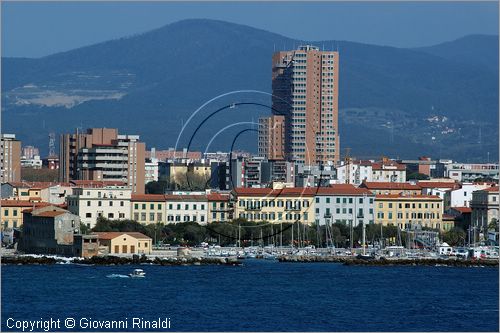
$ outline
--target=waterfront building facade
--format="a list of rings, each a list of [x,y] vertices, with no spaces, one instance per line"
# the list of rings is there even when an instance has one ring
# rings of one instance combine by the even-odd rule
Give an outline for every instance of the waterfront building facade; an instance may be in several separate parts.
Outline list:
[[[161,194],[134,194],[131,198],[131,217],[134,221],[145,224],[156,223],[166,223],[166,202],[165,195]]]
[[[73,194],[67,197],[68,210],[73,213],[81,217],[81,222],[90,227],[94,227],[99,217],[102,217],[113,220],[121,220],[130,219],[130,203],[132,190],[129,186],[109,185],[105,185],[97,184],[93,186],[89,185],[73,188]]]
[[[144,234],[137,232],[96,232],[92,235],[97,235],[100,245],[104,250],[105,254],[129,254],[127,255],[136,254],[151,254],[152,248],[152,239]]]
[[[336,184],[329,187],[317,188],[314,204],[315,210],[315,222],[321,225],[336,223],[343,223],[352,226],[356,226],[360,224],[374,224],[374,206],[375,194],[368,190],[363,188],[357,188],[350,184]]]
[[[390,194],[378,194],[375,199],[375,223],[380,223],[384,225],[390,225],[399,226],[402,230],[409,229],[413,229],[416,227],[425,227],[443,230],[442,219],[443,211],[443,201],[439,196],[431,195],[412,195]]]
[[[296,50],[274,52],[272,59],[272,95],[273,115],[284,116],[285,130],[285,155],[287,159],[301,164],[310,165],[322,164],[331,161],[335,162],[339,161],[340,151],[338,125],[338,94],[339,72],[339,53],[332,51],[320,51],[318,47],[307,45],[300,47]]]
[[[217,222],[227,222],[233,220],[233,204],[230,197],[230,194],[216,193],[208,193],[207,196],[208,205],[207,220],[208,223]]]
[[[20,228],[23,224],[23,213],[25,210],[39,208],[48,206],[51,204],[44,202],[33,202],[26,200],[22,200],[11,199],[7,200],[1,200],[0,207],[0,211],[1,231],[9,230],[15,228]]]
[[[266,221],[273,223],[288,223],[299,222],[309,224],[315,223],[314,206],[314,194],[315,188],[284,188],[280,189],[266,188],[237,188],[232,191],[236,198],[235,217],[243,218],[253,222]]]

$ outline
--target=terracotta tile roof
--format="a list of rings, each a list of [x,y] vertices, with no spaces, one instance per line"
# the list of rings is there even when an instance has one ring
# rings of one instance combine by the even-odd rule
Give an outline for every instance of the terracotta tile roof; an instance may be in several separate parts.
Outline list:
[[[464,213],[471,213],[472,211],[473,210],[469,207],[452,207],[452,209],[457,211],[463,214]]]
[[[460,185],[458,183],[454,182],[441,182],[435,181],[437,182],[427,181],[418,181],[418,185],[423,188],[441,188],[456,189],[460,188]]]
[[[144,201],[148,202],[151,201],[160,202],[164,202],[165,200],[165,195],[163,194],[132,194],[131,197],[131,201]]]
[[[303,188],[299,187],[295,188],[271,189],[272,188],[237,188],[234,190],[237,195],[242,196],[272,196],[276,197],[283,196],[295,196],[299,197],[303,196],[330,195],[373,195],[369,190],[361,188],[357,188],[350,184],[335,184],[328,187],[313,187]]]
[[[387,190],[385,189],[392,190],[421,190],[421,187],[419,185],[408,183],[386,182],[364,182],[359,186],[362,187],[366,187],[367,189],[376,190]]]
[[[442,200],[439,196],[435,195],[424,195],[420,194],[416,195],[412,195],[392,194],[377,194],[375,199],[420,199],[425,200],[423,199],[438,200]]]
[[[2,208],[3,207],[43,207],[45,206],[52,205],[52,204],[45,202],[35,202],[20,200],[14,200],[2,199],[0,204]]]
[[[111,240],[124,235],[128,235],[137,239],[146,239],[150,240],[151,238],[139,232],[95,232],[91,234],[93,235],[97,235],[99,239],[107,240]]]
[[[494,186],[492,187],[491,187],[484,189],[484,191],[491,192],[499,192],[499,186]]]
[[[230,198],[229,194],[213,193],[211,193],[207,195],[207,196],[208,201],[228,201]]]

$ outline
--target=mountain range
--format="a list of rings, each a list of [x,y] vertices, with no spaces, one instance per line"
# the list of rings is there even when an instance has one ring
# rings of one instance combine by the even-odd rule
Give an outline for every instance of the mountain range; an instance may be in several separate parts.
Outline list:
[[[235,144],[235,148],[256,151],[256,122],[260,116],[270,114],[271,98],[271,57],[274,51],[294,48],[307,42],[323,49],[339,51],[340,64],[339,101],[339,129],[342,155],[349,146],[351,155],[363,158],[377,158],[382,155],[404,158],[415,158],[422,155],[466,161],[485,161],[488,152],[491,160],[498,160],[498,36],[472,35],[433,46],[409,49],[341,41],[301,41],[244,25],[205,19],[189,19],[170,24],[145,33],[109,41],[39,58],[2,58],[2,131],[16,134],[25,144],[37,145],[46,154],[49,132],[65,133],[90,127],[116,127],[123,134],[139,134],[149,147],[165,149],[176,145],[194,150],[228,151],[235,136],[246,128]],[[213,98],[199,112],[195,111]]]

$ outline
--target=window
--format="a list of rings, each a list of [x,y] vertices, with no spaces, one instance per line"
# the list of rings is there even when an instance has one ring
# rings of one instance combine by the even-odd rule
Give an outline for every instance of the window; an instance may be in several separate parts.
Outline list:
[[[154,210],[154,204],[150,204],[150,209],[153,210]]]
[[[379,208],[383,208],[383,203],[379,203]]]
[[[146,208],[146,204],[142,204],[142,209],[145,210]]]
[[[392,203],[388,203],[388,208],[393,208],[393,204]]]
[[[13,216],[17,216],[18,214],[17,210],[14,210],[13,212]]]
[[[91,218],[92,217],[92,213],[86,213],[86,218]]]
[[[134,209],[138,210],[139,209],[139,205],[137,204],[138,203],[134,204]]]
[[[189,210],[189,205],[187,204],[185,204],[185,210]]]
[[[201,210],[205,210],[205,205],[203,204],[201,204]],[[223,207],[222,205],[221,207]]]
[[[145,221],[146,219],[146,214],[147,213],[143,212],[141,214],[141,221]]]
[[[181,204],[177,204],[177,210],[180,210],[181,208]]]
[[[193,204],[193,210],[196,210],[197,209],[197,205],[195,204]]]
[[[340,198],[336,198],[336,203],[339,204],[340,204],[341,200],[340,202]]]
[[[112,219],[113,217],[114,219],[114,214],[112,213],[108,213],[108,218]]]
[[[330,199],[328,196],[326,199],[326,203],[329,204],[330,203]]]
[[[137,221],[139,220],[139,214],[140,213],[136,212],[134,214],[134,220]]]
[[[120,206],[123,207],[124,206],[124,202],[122,201],[120,201]]]
[[[157,213],[157,221],[160,222],[162,221],[162,213]]]
[[[162,209],[162,205],[160,204],[158,204],[157,207],[158,210],[161,210]]]
[[[102,202],[100,201],[98,201],[98,205],[99,207],[102,206]]]
[[[149,215],[149,219],[150,221],[154,221],[154,218],[155,214],[154,213],[150,213]]]
[[[91,201],[87,201],[87,206],[91,206]]]
[[[362,204],[363,202],[363,198],[359,198],[359,203]]]
[[[320,198],[318,197],[316,197],[315,201],[316,203],[320,203]]]
[[[353,202],[353,198],[349,198],[349,203],[352,204]]]
[[[113,206],[113,201],[109,201],[109,205],[110,207]]]

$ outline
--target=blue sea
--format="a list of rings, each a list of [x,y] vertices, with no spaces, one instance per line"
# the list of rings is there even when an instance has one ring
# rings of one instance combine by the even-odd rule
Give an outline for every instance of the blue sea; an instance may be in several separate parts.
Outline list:
[[[184,266],[180,267],[142,266],[86,266],[70,265],[32,266],[3,265],[1,271],[2,331],[21,331],[7,327],[7,320],[11,317],[10,326],[16,321],[61,319],[61,330],[66,330],[63,323],[66,318],[74,318],[76,326],[70,331],[110,331],[106,329],[82,329],[79,322],[101,322],[107,320],[128,322],[127,330],[148,331],[131,327],[133,317],[151,321],[168,318],[171,328],[156,331],[499,331],[499,287],[498,268],[406,267],[360,267],[326,263],[281,263],[262,260],[245,260],[243,266],[236,267],[220,266]],[[147,276],[143,279],[133,279],[125,276],[135,268],[143,268]]]

